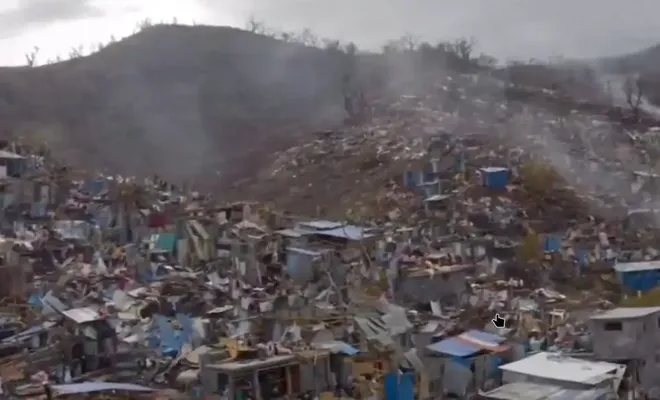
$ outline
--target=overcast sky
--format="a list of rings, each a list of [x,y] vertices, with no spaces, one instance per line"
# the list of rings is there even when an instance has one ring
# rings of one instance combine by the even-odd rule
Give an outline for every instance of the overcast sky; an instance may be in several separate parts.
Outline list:
[[[112,35],[118,38],[131,34],[140,19],[169,20],[175,17],[181,22],[243,26],[252,15],[274,27],[291,30],[311,29],[322,36],[354,41],[362,48],[377,47],[388,39],[408,33],[422,39],[447,40],[463,36],[475,38],[481,51],[494,55],[500,59],[543,59],[562,55],[568,58],[601,56],[633,51],[660,42],[660,1],[655,0],[436,0],[122,0],[3,0],[0,9],[0,64],[9,65],[23,64],[25,52],[35,46],[40,47],[42,61],[58,54],[66,55],[72,47],[88,46],[105,41]]]

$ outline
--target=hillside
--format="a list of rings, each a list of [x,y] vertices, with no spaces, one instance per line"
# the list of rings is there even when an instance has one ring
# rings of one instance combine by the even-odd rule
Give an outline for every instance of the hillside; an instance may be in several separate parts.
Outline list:
[[[608,73],[614,73],[624,75],[635,75],[640,77],[646,99],[655,106],[660,106],[660,45],[656,45],[636,52],[615,57],[611,57],[599,60],[600,67]]]
[[[413,50],[404,43],[381,54],[356,54],[331,46],[321,49],[227,27],[157,25],[85,57],[40,67],[0,68],[0,136],[20,136],[33,143],[47,142],[57,157],[72,165],[133,175],[158,174],[172,181],[193,181],[197,187],[237,197],[250,196],[267,199],[282,195],[278,188],[265,190],[259,183],[256,192],[236,183],[267,179],[285,188],[294,182],[275,178],[269,173],[285,151],[319,142],[313,132],[332,131],[347,136],[344,93],[364,91],[371,121],[348,130],[357,136],[374,129],[396,135],[396,124],[415,125],[418,118],[429,119],[428,114],[420,115],[414,102],[403,109],[390,107],[408,95],[431,99],[423,105],[432,113],[447,114],[442,123],[435,120],[423,130],[457,132],[472,129],[476,121],[493,119],[492,110],[472,106],[470,99],[487,99],[488,104],[517,109],[526,104],[560,117],[572,110],[587,115],[605,115],[616,122],[625,117],[626,108],[614,107],[598,97],[601,84],[581,68],[562,69],[540,65],[521,65],[497,69],[482,66],[472,55],[469,42],[422,44]],[[346,167],[355,170],[362,152],[338,143],[338,151],[355,151]],[[358,178],[336,171],[335,175],[353,186]],[[327,193],[314,195],[333,199],[331,179],[327,179]],[[364,138],[366,148],[378,144]],[[407,135],[420,135],[421,131],[413,129]],[[507,115],[498,115],[497,119],[506,122]],[[655,120],[643,121],[647,125],[657,125]],[[316,155],[317,162],[329,158]]]
[[[46,140],[55,151],[73,164],[98,168],[103,167],[129,174],[159,174],[173,180],[215,176],[214,170],[222,170],[227,179],[233,174],[244,175],[257,158],[255,151],[288,147],[296,139],[292,133],[339,124],[343,118],[342,77],[345,72],[344,59],[340,54],[278,40],[227,27],[154,26],[89,56],[60,63],[33,68],[0,68],[0,129],[3,135],[28,135],[38,140]]]

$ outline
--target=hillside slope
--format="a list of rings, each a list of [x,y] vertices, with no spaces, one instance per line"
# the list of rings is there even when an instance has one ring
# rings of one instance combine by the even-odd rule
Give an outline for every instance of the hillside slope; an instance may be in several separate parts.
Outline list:
[[[70,162],[78,165],[107,168],[124,173],[149,174],[156,172],[173,180],[215,177],[215,170],[221,169],[226,177],[234,173],[245,174],[244,167],[257,160],[254,150],[286,148],[295,140],[291,133],[340,123],[343,118],[342,78],[345,70],[340,54],[280,41],[227,27],[154,26],[87,57],[35,68],[0,68],[0,129],[2,134],[30,135],[39,140],[45,140]]]
[[[660,45],[656,45],[636,52],[615,57],[611,57],[600,60],[600,65],[605,72],[619,74],[623,76],[639,76],[643,85],[644,97],[654,106],[660,106]]]

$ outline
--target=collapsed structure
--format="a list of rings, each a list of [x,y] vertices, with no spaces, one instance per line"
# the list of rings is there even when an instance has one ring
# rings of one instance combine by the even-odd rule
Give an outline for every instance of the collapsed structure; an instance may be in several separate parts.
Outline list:
[[[246,202],[225,203],[195,192],[187,192],[154,178],[141,180],[99,175],[80,178],[27,151],[0,153],[0,202],[2,206],[0,372],[3,393],[19,398],[47,392],[53,398],[111,391],[137,396],[245,398],[333,397],[407,399],[480,397],[486,399],[591,399],[657,393],[657,331],[660,307],[615,307],[640,300],[657,286],[660,254],[655,245],[654,173],[626,159],[642,160],[655,134],[653,129],[616,138],[606,157],[586,144],[612,139],[602,119],[594,119],[588,143],[584,138],[585,119],[579,115],[561,122],[572,129],[553,130],[558,118],[540,121],[538,109],[508,116],[508,128],[525,126],[540,130],[510,145],[510,131],[489,129],[475,117],[460,136],[410,124],[420,115],[401,115],[387,126],[373,115],[374,127],[327,133],[308,146],[289,150],[279,158],[262,193],[272,194],[273,204]],[[348,165],[346,174],[356,190],[316,199],[319,207],[306,218],[276,209],[282,198],[290,210],[311,209],[294,200],[305,195],[306,185],[327,194],[335,181],[314,175]],[[549,145],[567,149],[559,176]],[[401,98],[402,108],[424,110],[418,97]],[[342,220],[329,218],[333,201],[348,210]],[[297,187],[281,179],[295,174]],[[458,124],[459,111],[446,112]]]

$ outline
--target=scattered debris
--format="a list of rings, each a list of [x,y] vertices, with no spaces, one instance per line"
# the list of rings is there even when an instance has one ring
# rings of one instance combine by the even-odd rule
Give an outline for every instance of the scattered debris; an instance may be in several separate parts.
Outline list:
[[[648,161],[655,130],[625,134],[605,119],[574,114],[558,119],[539,108],[499,103],[482,86],[470,85],[474,78],[463,76],[454,88],[464,100],[455,110],[434,110],[423,105],[441,98],[450,86],[437,85],[436,97],[405,96],[392,106],[374,105],[369,122],[338,132],[326,132],[307,145],[280,154],[274,167],[263,175],[254,196],[270,201],[227,203],[153,179],[141,180],[116,176],[77,176],[30,152],[0,154],[2,233],[0,240],[0,333],[2,391],[16,397],[82,395],[100,392],[150,392],[153,397],[218,396],[225,398],[396,398],[465,398],[478,393],[485,398],[516,399],[521,391],[539,393],[538,398],[570,398],[644,394],[651,397],[657,392],[655,339],[659,325],[660,301],[654,302],[660,268],[655,198],[658,175]],[[309,213],[307,218],[285,212]]]

